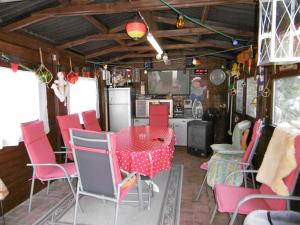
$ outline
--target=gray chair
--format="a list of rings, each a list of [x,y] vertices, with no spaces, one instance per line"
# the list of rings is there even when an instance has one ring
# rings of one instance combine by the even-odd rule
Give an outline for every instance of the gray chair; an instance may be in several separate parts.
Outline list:
[[[139,175],[136,173],[129,173],[126,178],[122,180],[121,174],[115,152],[115,140],[116,136],[112,133],[104,132],[98,132],[76,129],[70,129],[71,145],[78,174],[78,184],[77,188],[74,221],[74,225],[76,224],[79,198],[80,195],[93,197],[99,199],[111,201],[116,203],[115,216],[114,224],[116,225],[117,223],[119,204],[127,195],[132,188],[136,183],[136,178],[138,181],[139,201],[141,205],[142,198],[140,189]]]

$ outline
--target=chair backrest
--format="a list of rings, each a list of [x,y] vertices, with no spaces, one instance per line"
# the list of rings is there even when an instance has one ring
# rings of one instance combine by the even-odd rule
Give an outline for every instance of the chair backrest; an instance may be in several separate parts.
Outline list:
[[[155,126],[168,127],[169,107],[167,104],[151,104],[149,107],[149,125],[151,126]]]
[[[101,130],[101,126],[100,128],[99,122],[96,116],[96,112],[95,110],[92,110],[88,111],[82,112],[82,117],[84,124],[85,129],[87,130],[100,132]]]
[[[71,128],[82,129],[82,125],[80,123],[79,115],[77,114],[69,114],[71,115],[58,116],[56,117],[59,125],[64,144],[69,152],[70,150],[71,152],[70,141],[70,133],[69,131]],[[73,160],[73,155],[71,154],[67,154],[67,157],[72,160]]]
[[[242,161],[246,163],[246,162],[251,163],[256,150],[262,133],[262,129],[264,125],[263,126],[263,121],[260,119],[256,121],[253,127],[253,129],[251,139],[243,156],[243,157]]]
[[[43,121],[36,120],[28,123],[25,123],[21,124],[21,127],[24,143],[26,147],[31,163],[35,164],[56,163],[55,155],[44,130],[44,126]],[[48,174],[51,169],[53,169],[53,167],[36,167],[36,177],[38,178],[42,178],[47,174]]]
[[[291,194],[292,194],[295,188],[299,173],[300,169],[300,135],[295,138],[295,156],[297,164],[297,166],[284,180],[285,185],[288,187],[290,195]],[[269,199],[265,200],[272,210],[285,210],[287,205],[287,201],[285,200],[278,200]],[[262,184],[260,188],[260,193],[265,194],[275,194],[271,189],[271,188],[264,184]]]
[[[245,130],[250,128],[251,126],[251,122],[247,120],[243,120],[235,125],[233,132],[232,139],[232,145],[233,145],[235,149],[240,150],[238,149],[242,149],[241,143],[241,139],[243,134]]]
[[[116,198],[117,186],[122,180],[115,151],[116,136],[112,133],[104,132],[98,132],[75,129],[71,129],[71,140],[74,157],[80,183],[80,188],[84,191],[98,195],[102,195],[113,198]]]

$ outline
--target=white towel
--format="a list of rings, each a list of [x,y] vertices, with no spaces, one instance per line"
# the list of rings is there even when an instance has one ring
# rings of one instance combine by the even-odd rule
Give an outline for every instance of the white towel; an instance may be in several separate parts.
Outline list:
[[[300,130],[295,128],[290,125],[286,123],[282,123],[275,128],[273,135],[270,141],[262,163],[259,169],[256,179],[257,181],[266,185],[270,187],[276,194],[285,196],[289,195],[289,191],[283,180],[286,177],[297,167],[297,164],[295,156],[295,150],[294,141],[296,136],[300,134]]]

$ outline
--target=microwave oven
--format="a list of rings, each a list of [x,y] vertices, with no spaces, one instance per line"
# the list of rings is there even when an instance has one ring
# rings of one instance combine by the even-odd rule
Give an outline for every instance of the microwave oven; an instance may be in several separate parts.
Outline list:
[[[169,118],[172,118],[173,116],[173,100],[169,99],[137,99],[136,102],[136,110],[135,110],[137,119],[138,118],[145,118],[149,117],[149,106],[152,104],[168,104],[169,112]]]

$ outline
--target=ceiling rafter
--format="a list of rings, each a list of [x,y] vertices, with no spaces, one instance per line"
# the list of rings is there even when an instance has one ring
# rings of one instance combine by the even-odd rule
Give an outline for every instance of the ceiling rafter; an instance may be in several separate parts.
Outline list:
[[[102,32],[104,33],[108,33],[109,31],[108,27],[103,24],[94,17],[89,15],[87,15],[83,17],[96,28]]]
[[[168,37],[166,38],[171,39],[173,40],[185,42],[192,43],[197,43],[199,41],[197,37],[198,36],[183,36],[181,37]]]
[[[45,15],[49,14],[53,14],[57,16],[64,16],[87,15],[96,15],[103,14],[122,13],[126,12],[147,11],[152,11],[165,10],[169,9],[168,7],[158,0],[151,0],[153,1],[145,0],[141,0],[137,1],[122,2],[106,3],[95,3],[79,5],[70,5],[63,7],[51,8],[45,11],[41,12],[37,12],[36,14],[41,14]],[[178,8],[201,7],[206,6],[219,5],[242,4],[254,4],[253,0],[188,0],[190,1],[182,0],[168,0],[169,3]]]
[[[154,53],[138,54],[134,54],[130,53],[129,54],[125,54],[125,55],[113,58],[105,62],[107,64],[120,61],[127,59],[144,58],[154,57],[157,55]],[[184,51],[181,51],[177,52],[169,52],[168,55],[169,57],[180,56],[186,56],[195,55],[199,52],[197,51],[188,51],[182,52]],[[215,56],[231,60],[232,59],[234,59],[234,56],[223,54],[217,54],[217,52],[214,56]],[[207,50],[203,50],[202,52],[201,50],[201,54],[212,53],[212,52]],[[212,56],[214,55],[210,55]]]
[[[225,32],[231,35],[233,35],[245,37],[251,37],[255,35],[255,33],[250,31],[242,31],[237,29],[226,27],[225,24],[216,22],[208,21],[206,21],[206,24],[208,24],[213,28],[220,31]],[[176,18],[165,17],[159,16],[155,16],[153,17],[154,21],[171,25],[174,25],[176,22]],[[191,22],[186,20],[185,23],[185,27],[188,28],[194,28],[198,27],[198,28],[200,27]]]
[[[201,43],[189,44],[174,44],[162,45],[163,50],[180,49],[187,49],[191,48],[192,49],[196,48],[211,47],[219,48],[224,49],[228,49],[232,47],[232,46],[229,42],[221,41],[202,41]],[[88,59],[93,58],[105,55],[110,53],[117,52],[128,52],[143,51],[154,50],[152,47],[148,46],[140,46],[124,47],[116,46],[118,47],[113,47],[98,51],[96,51],[86,55],[87,60]]]
[[[95,41],[108,40],[118,39],[122,40],[127,39],[132,39],[125,33],[110,33],[106,34],[101,34],[89,35],[85,37],[64,43],[58,46],[60,48],[70,48],[74,46],[80,45],[91,41]],[[161,30],[153,31],[152,34],[157,38],[168,37],[172,36],[173,37],[186,36],[204,34],[214,34],[214,32],[201,27],[196,27],[194,28],[175,29],[173,30]],[[219,31],[230,33],[233,35],[240,36],[247,36],[251,37],[253,33],[252,32],[248,32],[240,31],[234,29],[222,27],[219,27]]]
[[[209,13],[209,11],[210,7],[208,6],[207,6],[203,7],[203,8],[200,20],[201,23],[205,23],[206,19],[207,20]],[[200,33],[199,37],[199,41],[202,37],[202,36]]]
[[[87,20],[95,27],[103,33],[105,34],[114,33],[115,33],[115,31],[113,32],[106,26],[94,17],[92,16],[85,16],[83,17]],[[122,46],[126,46],[126,44],[123,40],[116,38],[113,39]]]
[[[59,6],[42,10],[38,12],[34,13],[30,16],[15,22],[3,27],[3,31],[7,32],[11,32],[15,30],[20,29],[29,25],[54,17],[62,16],[89,15],[109,14],[116,13],[121,13],[141,11],[167,10],[169,8],[163,4],[158,0],[154,0],[150,1],[146,0],[140,0],[138,1],[121,2],[111,3],[101,3],[69,4],[63,4]],[[201,7],[206,6],[217,5],[240,4],[246,3],[247,4],[253,4],[253,0],[191,0],[187,1],[183,0],[168,0],[171,4],[178,8]]]

